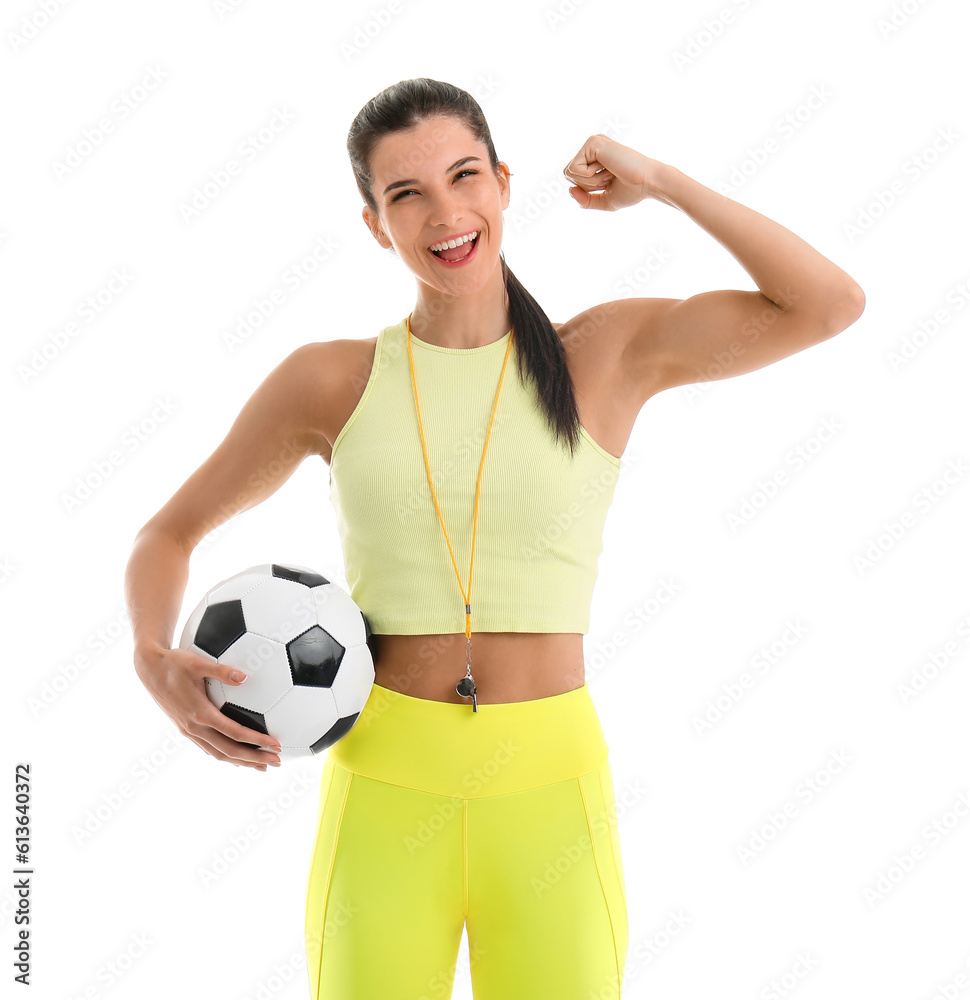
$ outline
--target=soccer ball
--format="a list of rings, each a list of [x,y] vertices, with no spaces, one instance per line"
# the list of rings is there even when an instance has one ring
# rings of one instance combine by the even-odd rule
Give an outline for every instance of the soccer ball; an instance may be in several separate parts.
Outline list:
[[[280,761],[314,755],[335,743],[351,729],[367,700],[376,676],[368,640],[372,633],[363,613],[347,592],[310,568],[292,565],[272,564],[252,567],[225,580],[210,589],[187,620],[178,646],[242,670],[248,678],[237,686],[206,677],[207,696],[224,715],[247,727],[276,737],[281,748]]]

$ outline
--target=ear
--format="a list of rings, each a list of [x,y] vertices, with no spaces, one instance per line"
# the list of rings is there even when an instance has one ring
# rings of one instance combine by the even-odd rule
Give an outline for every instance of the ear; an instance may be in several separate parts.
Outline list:
[[[511,174],[505,161],[499,161],[498,168],[498,179],[501,191],[500,193],[502,208],[503,211],[508,208],[510,201],[510,183],[508,179]]]
[[[365,205],[362,210],[362,216],[365,223],[382,248],[387,249],[391,248],[392,244],[384,233],[380,226],[379,218],[373,213],[369,207]]]

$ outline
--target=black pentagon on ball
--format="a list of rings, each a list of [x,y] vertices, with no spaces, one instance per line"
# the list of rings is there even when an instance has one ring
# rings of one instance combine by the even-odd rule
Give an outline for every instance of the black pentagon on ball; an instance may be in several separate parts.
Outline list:
[[[345,652],[345,647],[319,625],[314,625],[303,633],[286,644],[292,678],[295,685],[331,687]]]
[[[232,720],[246,727],[268,735],[263,714],[231,703],[227,702],[219,709],[222,713]],[[242,745],[255,749],[259,749],[261,745],[239,741]]]
[[[326,734],[311,744],[310,749],[313,754],[318,753],[335,743],[347,733],[353,725],[360,713],[356,713],[342,718],[337,721]]]
[[[278,577],[302,584],[310,588],[331,582],[321,575],[316,573],[309,572],[277,564],[272,564],[272,576]]]
[[[211,604],[206,608],[197,628],[194,642],[196,646],[217,659],[229,646],[245,633],[246,629],[241,600],[232,600]]]

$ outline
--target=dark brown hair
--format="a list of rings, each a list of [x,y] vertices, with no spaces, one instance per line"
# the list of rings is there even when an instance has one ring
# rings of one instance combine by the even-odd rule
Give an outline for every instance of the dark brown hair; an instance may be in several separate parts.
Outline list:
[[[347,136],[347,147],[358,190],[369,208],[377,215],[378,207],[371,188],[370,158],[376,144],[383,136],[411,128],[427,118],[451,117],[463,123],[486,148],[492,170],[497,172],[499,162],[482,109],[472,95],[459,87],[429,78],[405,79],[388,87],[366,102],[356,116]],[[542,408],[557,439],[567,443],[572,456],[579,442],[580,422],[564,346],[546,313],[510,270],[500,250],[509,312],[520,376],[534,384]]]

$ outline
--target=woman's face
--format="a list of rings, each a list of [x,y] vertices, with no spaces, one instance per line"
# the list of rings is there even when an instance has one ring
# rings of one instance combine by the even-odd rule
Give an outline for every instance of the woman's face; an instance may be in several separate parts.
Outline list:
[[[458,296],[479,290],[491,277],[498,262],[502,233],[502,212],[509,204],[508,167],[500,161],[497,174],[491,170],[485,145],[476,140],[464,124],[453,118],[427,119],[409,130],[384,136],[377,144],[371,158],[372,192],[380,209],[377,217],[365,206],[363,218],[383,248],[392,248],[421,281],[446,293]],[[465,262],[447,263],[428,248],[445,240],[477,232],[472,249]]]

